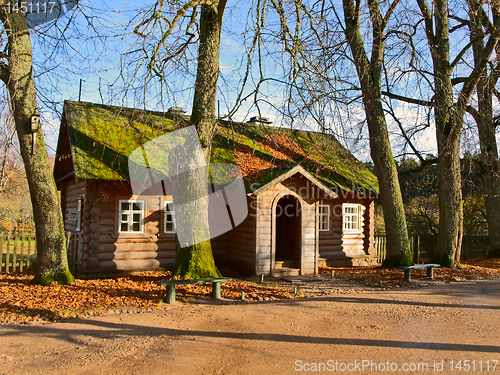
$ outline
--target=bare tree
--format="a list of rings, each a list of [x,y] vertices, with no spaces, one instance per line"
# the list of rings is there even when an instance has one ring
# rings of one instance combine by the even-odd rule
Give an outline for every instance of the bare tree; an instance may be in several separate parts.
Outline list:
[[[166,61],[178,58],[184,54],[194,39],[198,41],[197,63],[197,70],[194,95],[190,122],[196,127],[207,164],[209,166],[212,140],[217,122],[215,117],[217,83],[219,75],[219,59],[220,41],[224,11],[226,6],[226,0],[215,0],[209,1],[195,0],[180,6],[175,3],[167,3],[176,10],[169,16],[163,14],[163,2],[155,4],[153,13],[135,28],[136,34],[144,40],[143,47],[143,52],[149,56],[147,80],[150,74],[163,77]],[[199,278],[220,276],[212,255],[210,239],[202,242],[183,247],[178,246],[174,274],[187,278]],[[209,186],[200,186],[200,181],[205,181],[204,175],[208,170],[189,177],[187,187],[185,179],[182,185],[172,180],[174,203],[177,196],[186,196],[186,190],[192,190],[187,194],[194,200],[201,196]],[[197,232],[204,230],[208,222],[208,206],[197,205],[196,212],[191,213],[191,229],[193,238],[199,237]],[[175,29],[185,17],[187,21],[185,31],[188,36],[183,43],[171,45],[167,44],[167,40],[172,36]],[[151,36],[150,30],[157,28],[162,29],[162,23],[165,27],[158,42],[154,43],[152,50],[146,43]],[[192,30],[197,30],[198,40],[194,36]],[[147,34],[142,30],[148,30]]]
[[[0,194],[4,193],[7,189],[12,189],[12,184],[11,184],[13,176],[22,168],[22,163],[20,166],[18,155],[16,152],[15,131],[15,127],[11,118],[8,103],[4,103],[5,106],[0,113],[0,190]]]
[[[455,92],[452,78],[454,70],[465,54],[471,47],[473,43],[466,45],[452,61],[450,51],[450,30],[448,1],[442,0],[434,0],[431,8],[426,0],[416,0],[424,21],[426,38],[433,65],[433,87],[434,91],[433,104],[439,157],[438,168],[439,220],[439,239],[438,248],[434,255],[436,262],[448,267],[453,267],[460,264],[461,247],[463,232],[463,209],[460,170],[460,137],[465,113],[467,106],[477,84],[483,75],[486,65],[495,49],[500,33],[500,18],[496,18],[491,32],[481,52],[475,59],[474,67],[469,76],[463,79],[461,89]],[[488,5],[498,14],[499,1],[493,1],[486,4],[481,1],[467,0],[470,15],[471,19],[479,8]]]
[[[500,163],[496,138],[496,131],[497,123],[493,113],[493,95],[498,93],[495,88],[499,78],[500,70],[498,63],[491,62],[481,73],[477,86],[477,109],[471,105],[467,107],[467,111],[473,116],[478,128],[481,156],[481,172],[484,191],[484,198],[489,234],[489,242],[490,246],[488,256],[493,257],[500,256],[500,220]],[[480,64],[485,48],[485,37],[494,31],[493,21],[489,17],[480,3],[470,2],[471,7],[469,24],[470,34],[470,40],[473,45],[474,65]],[[497,8],[491,7],[493,18],[497,20],[500,16],[497,12]],[[500,49],[497,43],[496,54],[498,59]]]
[[[27,176],[33,208],[36,230],[38,262],[36,268],[34,282],[46,285],[55,281],[64,284],[74,280],[68,268],[63,220],[57,191],[41,128],[38,125],[32,137],[32,116],[38,113],[38,108],[33,77],[32,48],[29,29],[25,19],[23,13],[10,12],[8,7],[9,1],[1,1],[0,6],[0,19],[4,27],[4,32],[7,37],[5,52],[1,53],[0,72],[0,78],[5,84],[8,90],[20,148]]]
[[[366,51],[365,45],[368,41],[362,37],[360,16],[361,8],[361,1],[343,0],[343,10],[345,26],[344,32],[355,64],[360,84],[370,137],[370,149],[379,182],[387,239],[387,256],[384,262],[385,266],[408,265],[413,263],[410,251],[403,204],[396,166],[393,158],[382,98],[382,68],[384,57],[384,42],[386,38],[385,31],[390,18],[398,4],[397,0],[391,2],[384,16],[377,0],[367,0],[371,30],[371,56]]]

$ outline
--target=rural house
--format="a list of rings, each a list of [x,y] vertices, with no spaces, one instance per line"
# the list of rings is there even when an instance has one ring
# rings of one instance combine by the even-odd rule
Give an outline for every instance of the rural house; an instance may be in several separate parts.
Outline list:
[[[319,265],[371,265],[376,263],[374,243],[374,198],[378,188],[376,177],[357,160],[331,135],[273,127],[254,117],[250,123],[219,122],[214,139],[211,159],[212,163],[233,163],[240,167],[245,184],[249,212],[245,220],[230,231],[211,240],[216,263],[250,275],[274,275],[317,274]],[[54,169],[54,176],[60,193],[66,232],[70,233],[70,264],[77,275],[87,274],[102,275],[118,272],[173,269],[175,256],[175,216],[171,196],[133,196],[129,179],[128,156],[139,147],[152,139],[186,125],[188,118],[176,109],[165,113],[79,102],[65,101]]]

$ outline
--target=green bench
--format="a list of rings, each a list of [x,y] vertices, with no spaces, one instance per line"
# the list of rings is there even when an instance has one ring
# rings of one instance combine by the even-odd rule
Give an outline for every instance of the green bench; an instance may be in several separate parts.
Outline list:
[[[211,296],[215,299],[220,299],[220,282],[229,281],[232,279],[225,277],[219,278],[207,278],[203,279],[183,280],[172,280],[158,281],[157,283],[161,286],[166,286],[167,294],[167,303],[175,303],[175,286],[185,284],[195,284],[199,283],[203,284],[208,283],[212,283],[212,291]]]
[[[440,267],[440,265],[438,264],[417,264],[419,265],[409,266],[400,266],[396,268],[403,269],[404,271],[404,280],[408,282],[410,282],[411,278],[410,272],[415,269],[427,268],[427,277],[433,279],[434,275],[433,274],[433,268],[436,267]]]

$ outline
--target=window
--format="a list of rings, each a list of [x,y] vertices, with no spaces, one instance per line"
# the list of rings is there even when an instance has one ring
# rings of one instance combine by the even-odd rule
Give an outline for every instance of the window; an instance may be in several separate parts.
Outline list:
[[[320,204],[318,213],[319,229],[321,231],[327,231],[330,229],[329,228],[330,206],[326,205],[321,205]]]
[[[360,231],[360,221],[359,223],[360,215],[359,217],[360,211],[360,205],[356,204],[343,204],[343,227],[344,231],[356,232]]]
[[[144,224],[144,201],[126,200],[119,200],[119,215],[120,219],[119,226],[119,233],[142,233]]]
[[[76,231],[81,231],[82,205],[82,199],[81,197],[77,199],[76,217]]]
[[[165,201],[164,210],[164,232],[167,233],[175,233],[175,214],[174,210],[173,203],[172,201]]]

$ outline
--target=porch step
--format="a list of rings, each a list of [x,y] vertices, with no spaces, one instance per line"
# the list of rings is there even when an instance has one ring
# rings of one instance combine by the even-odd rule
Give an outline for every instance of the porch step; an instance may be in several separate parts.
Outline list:
[[[320,257],[318,260],[318,266],[321,267],[327,267],[327,259],[325,258]]]
[[[275,270],[281,269],[284,268],[300,268],[300,262],[294,261],[275,261]]]
[[[300,269],[297,268],[293,268],[284,267],[280,268],[276,268],[275,271],[275,277],[279,278],[284,277],[295,276],[299,276],[300,274]]]

